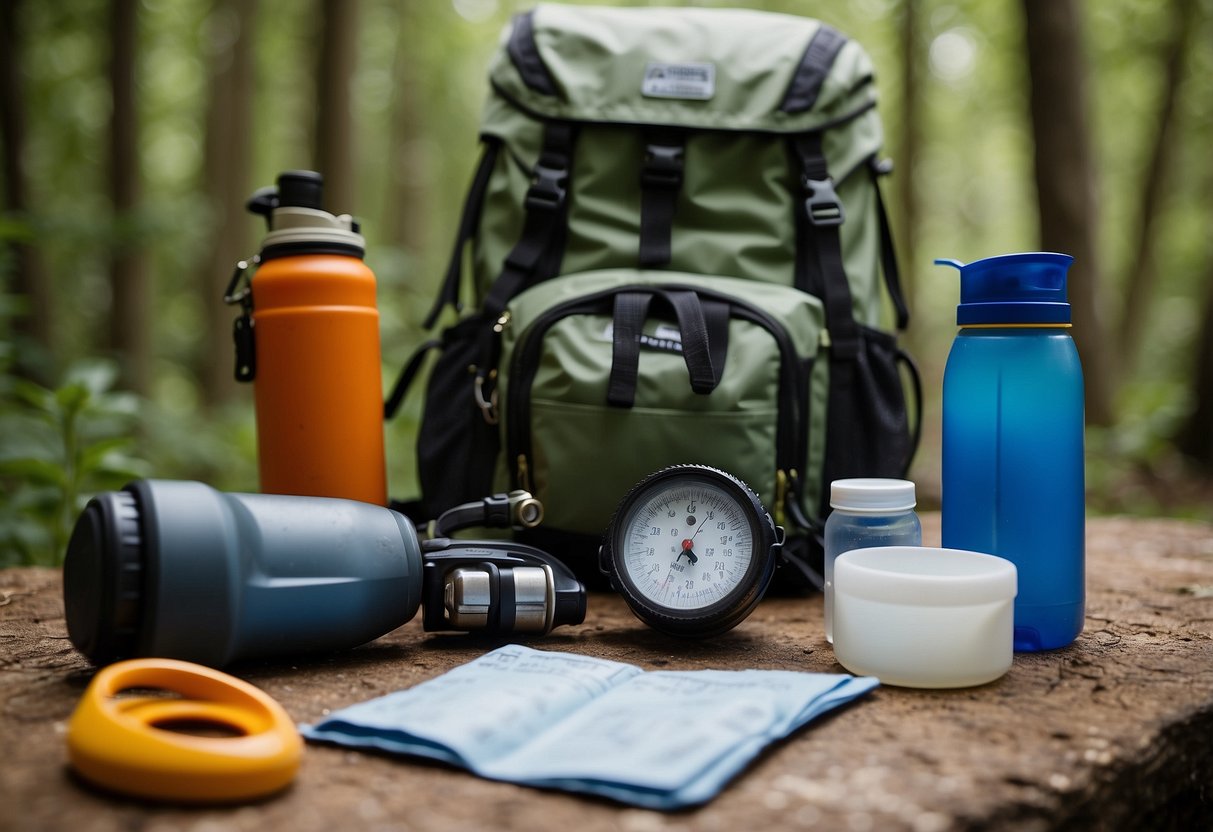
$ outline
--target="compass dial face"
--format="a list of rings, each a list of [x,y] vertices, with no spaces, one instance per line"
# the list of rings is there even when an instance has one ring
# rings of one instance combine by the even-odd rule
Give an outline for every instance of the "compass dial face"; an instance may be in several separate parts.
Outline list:
[[[622,557],[621,570],[638,594],[660,607],[682,611],[702,609],[722,602],[745,581],[755,557],[754,534],[745,508],[734,495],[714,483],[696,478],[686,478],[657,487],[634,504],[624,518],[618,542]]]

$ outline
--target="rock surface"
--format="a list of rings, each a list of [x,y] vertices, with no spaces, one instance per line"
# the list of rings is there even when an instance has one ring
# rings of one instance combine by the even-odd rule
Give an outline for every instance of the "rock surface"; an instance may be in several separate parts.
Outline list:
[[[1176,521],[1105,518],[1088,522],[1087,628],[1073,646],[1048,653],[1016,656],[1012,670],[999,681],[974,689],[926,691],[886,687],[767,751],[713,801],[695,811],[663,814],[485,780],[444,766],[312,745],[290,790],[258,804],[221,809],[160,806],[102,794],[81,786],[65,769],[65,725],[92,672],[66,638],[58,570],[10,569],[0,575],[0,829],[145,830],[407,830],[452,832],[487,829],[568,830],[812,829],[934,832],[975,829],[1213,829],[1213,527]],[[842,672],[823,636],[820,599],[768,598],[738,629],[707,643],[675,641],[644,628],[614,595],[594,594],[585,625],[558,630],[532,646],[619,659],[648,669],[749,668]],[[252,664],[229,669],[268,692],[299,722],[313,722],[332,710],[419,683],[486,652],[500,643],[475,637],[426,635],[417,619],[370,645],[345,653],[292,662]],[[938,541],[938,515],[925,515],[925,540]]]

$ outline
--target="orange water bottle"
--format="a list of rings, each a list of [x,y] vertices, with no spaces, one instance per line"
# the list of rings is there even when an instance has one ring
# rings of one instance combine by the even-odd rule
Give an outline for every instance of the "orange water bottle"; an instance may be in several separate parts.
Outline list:
[[[260,484],[262,492],[349,498],[382,505],[387,503],[379,333],[375,276],[362,260],[365,244],[356,222],[348,215],[335,216],[322,209],[322,175],[308,171],[287,171],[278,177],[277,186],[258,190],[248,202],[249,211],[266,216],[269,228],[250,280],[244,282],[249,264],[239,263],[224,300],[243,305],[244,313],[235,323],[236,379],[254,382]]]

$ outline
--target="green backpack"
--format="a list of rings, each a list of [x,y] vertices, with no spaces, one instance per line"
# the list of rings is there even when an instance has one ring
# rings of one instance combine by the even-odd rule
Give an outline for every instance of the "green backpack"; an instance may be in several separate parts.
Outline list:
[[[481,123],[483,155],[469,190],[448,272],[426,326],[431,329],[448,306],[463,313],[431,346],[442,350],[430,376],[417,450],[422,499],[412,512],[425,518],[500,490],[528,489],[545,505],[545,520],[532,539],[588,573],[597,544],[620,498],[644,475],[670,464],[697,462],[727,470],[748,483],[788,534],[786,549],[815,583],[830,480],[852,476],[903,477],[914,449],[899,364],[912,368],[883,319],[903,330],[908,321],[877,181],[889,168],[879,159],[882,137],[870,60],[859,45],[817,20],[754,11],[542,6],[514,18],[489,69],[491,92]],[[422,349],[406,369],[386,407],[392,413],[421,365]],[[463,259],[470,242],[471,278],[465,288]]]

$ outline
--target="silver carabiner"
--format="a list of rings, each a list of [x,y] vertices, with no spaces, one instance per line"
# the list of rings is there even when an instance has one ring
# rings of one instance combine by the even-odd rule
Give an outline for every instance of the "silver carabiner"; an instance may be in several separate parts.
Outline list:
[[[223,302],[228,305],[240,304],[247,307],[251,305],[251,278],[246,277],[250,268],[258,265],[260,261],[259,255],[255,255],[247,260],[240,260],[235,265],[234,270],[223,296]]]
[[[479,408],[486,423],[490,425],[495,425],[499,424],[498,401],[498,394],[495,387],[490,391],[489,398],[485,400],[483,389],[486,376],[478,374],[475,379],[474,386],[474,394],[476,403]],[[489,373],[488,378],[493,379],[496,375],[496,369]]]

